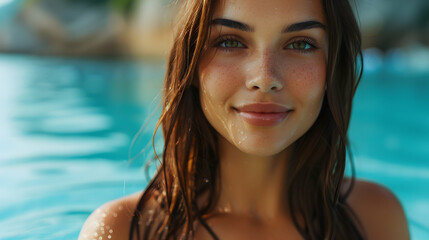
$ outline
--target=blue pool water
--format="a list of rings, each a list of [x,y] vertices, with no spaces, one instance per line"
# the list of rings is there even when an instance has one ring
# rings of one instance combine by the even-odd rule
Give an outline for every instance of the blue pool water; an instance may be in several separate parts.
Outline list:
[[[164,70],[163,63],[119,61],[97,61],[18,56],[0,55],[0,239],[76,239],[83,222],[95,208],[108,201],[143,189],[147,183],[146,174],[142,167],[144,160],[152,157],[150,142],[158,110],[157,106]],[[413,240],[429,240],[429,127],[429,71],[403,71],[380,67],[366,72],[356,96],[350,132],[353,153],[358,177],[378,182],[390,188],[399,198],[405,208]],[[130,150],[130,144],[144,123],[141,133]],[[129,156],[138,156],[130,163]]]

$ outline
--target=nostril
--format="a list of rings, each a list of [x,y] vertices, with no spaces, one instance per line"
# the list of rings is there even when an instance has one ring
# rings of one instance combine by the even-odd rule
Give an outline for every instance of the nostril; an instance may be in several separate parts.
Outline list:
[[[262,77],[258,77],[252,79],[248,81],[246,81],[246,86],[249,90],[266,92],[273,91],[280,91],[283,87],[279,80],[272,78]]]

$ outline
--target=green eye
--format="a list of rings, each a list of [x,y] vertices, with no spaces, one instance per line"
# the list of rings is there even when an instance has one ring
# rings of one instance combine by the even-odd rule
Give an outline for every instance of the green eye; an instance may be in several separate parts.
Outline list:
[[[226,40],[222,41],[219,45],[220,47],[227,48],[239,48],[244,47],[244,45],[238,41],[236,40]]]
[[[306,41],[300,40],[301,41],[296,41],[288,45],[286,48],[294,50],[306,51],[310,51],[315,47]]]
[[[291,48],[299,50],[307,50],[311,48],[312,46],[308,43],[304,41],[298,41],[291,44],[292,47]]]

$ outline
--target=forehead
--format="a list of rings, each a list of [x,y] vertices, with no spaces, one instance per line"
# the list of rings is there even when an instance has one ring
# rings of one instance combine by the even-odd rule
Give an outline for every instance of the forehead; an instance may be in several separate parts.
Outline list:
[[[247,23],[256,25],[260,24],[264,25],[280,21],[284,24],[301,21],[312,19],[317,20],[323,23],[325,19],[324,12],[322,4],[322,0],[220,0],[216,6],[213,18],[225,18],[237,20],[242,20]]]

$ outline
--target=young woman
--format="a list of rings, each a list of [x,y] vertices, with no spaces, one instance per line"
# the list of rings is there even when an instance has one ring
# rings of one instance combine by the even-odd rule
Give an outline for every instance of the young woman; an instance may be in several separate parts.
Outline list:
[[[165,143],[161,167],[145,191],[106,204],[92,214],[83,227],[79,239],[296,239],[409,239],[406,219],[400,203],[388,190],[376,184],[344,178],[347,145],[347,132],[351,111],[352,99],[361,75],[361,39],[357,24],[347,0],[188,0],[183,2],[183,9],[169,60],[164,90],[163,110],[159,123],[162,127]]]

